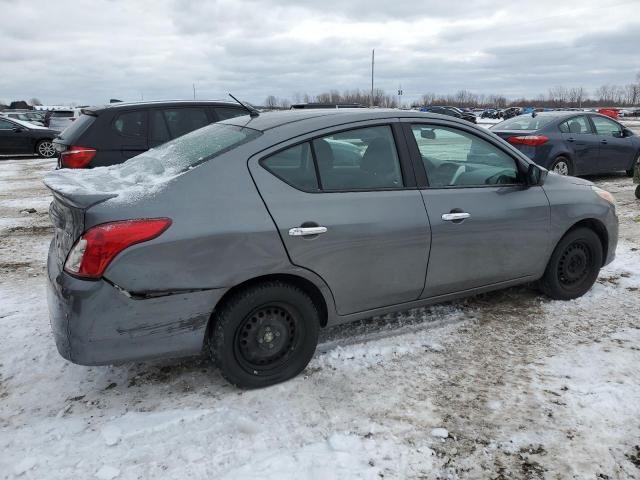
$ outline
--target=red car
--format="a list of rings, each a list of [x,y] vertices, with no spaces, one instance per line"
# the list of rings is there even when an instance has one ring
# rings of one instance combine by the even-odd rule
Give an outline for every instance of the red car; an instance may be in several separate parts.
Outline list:
[[[619,117],[619,110],[617,109],[603,108],[598,110],[598,113],[616,119]]]

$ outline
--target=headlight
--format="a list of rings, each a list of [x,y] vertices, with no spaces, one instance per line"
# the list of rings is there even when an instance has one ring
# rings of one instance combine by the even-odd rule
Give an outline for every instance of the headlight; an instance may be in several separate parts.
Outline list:
[[[595,186],[590,187],[597,195],[611,204],[615,207],[616,207],[616,201],[613,195],[609,192]]]

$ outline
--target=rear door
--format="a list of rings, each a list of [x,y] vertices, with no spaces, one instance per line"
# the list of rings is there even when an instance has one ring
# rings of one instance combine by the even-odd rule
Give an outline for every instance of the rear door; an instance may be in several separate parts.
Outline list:
[[[273,149],[249,161],[250,170],[268,209],[278,229],[292,263],[310,270],[321,276],[331,289],[339,314],[343,315],[416,300],[423,289],[429,252],[430,238],[428,219],[420,193],[416,188],[405,144],[397,120],[381,123],[364,122],[340,131],[325,130],[314,137],[301,137],[278,149]],[[356,162],[353,157],[354,152],[359,154]]]
[[[588,119],[585,115],[580,115],[569,119],[559,124],[559,128],[561,132],[562,138],[566,146],[572,153],[572,157],[574,164],[574,175],[594,173],[599,169],[598,162],[600,146],[599,138],[596,136]]]
[[[601,172],[610,172],[631,169],[634,158],[636,153],[635,148],[630,138],[623,136],[623,127],[618,123],[608,118],[598,115],[589,116],[593,123],[597,137],[600,143],[599,148],[598,170]]]
[[[519,279],[525,281],[542,273],[549,244],[550,213],[548,200],[541,186],[529,187],[525,185],[519,162],[488,135],[484,135],[458,124],[407,119],[403,121],[419,174],[419,182],[431,225],[431,251],[425,288],[422,297],[426,298],[453,293]]]
[[[116,114],[112,122],[111,128],[113,141],[108,145],[108,149],[119,150],[121,155],[125,160],[133,157],[148,150],[147,129],[147,109],[140,109],[142,110],[124,111]]]

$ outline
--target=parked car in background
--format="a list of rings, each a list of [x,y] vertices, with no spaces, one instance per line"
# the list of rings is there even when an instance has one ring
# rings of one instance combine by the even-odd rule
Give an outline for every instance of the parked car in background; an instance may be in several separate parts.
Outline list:
[[[54,197],[49,213],[56,231],[48,255],[48,302],[53,333],[60,354],[75,363],[90,365],[208,352],[226,379],[243,388],[262,387],[286,380],[301,372],[313,356],[320,328],[538,280],[540,289],[552,298],[566,300],[581,296],[591,288],[601,267],[614,259],[618,235],[618,222],[612,195],[581,179],[550,174],[487,130],[455,118],[409,111],[374,109],[327,109],[264,113],[255,118],[243,116],[206,126],[115,167],[76,172],[56,171],[44,178]]]
[[[79,117],[80,113],[79,109],[69,108],[71,109],[61,109],[49,110],[45,112],[44,121],[44,125],[49,128],[60,131],[62,131],[72,124],[71,123]]]
[[[520,107],[509,107],[502,112],[502,118],[507,119],[520,115],[522,110]]]
[[[214,122],[246,114],[248,110],[236,103],[207,101],[158,101],[154,102],[114,103],[103,106],[83,108],[80,117],[54,140],[59,156],[59,168],[89,168],[122,163],[130,158],[173,139]]]
[[[481,118],[488,118],[495,119],[500,118],[499,115],[499,111],[495,109],[486,109],[481,113]]]
[[[475,115],[470,112],[466,112],[456,107],[448,106],[427,106],[420,109],[420,111],[425,112],[440,114],[462,119],[472,123],[477,123],[477,119]]]
[[[609,117],[593,113],[558,112],[544,112],[533,115],[521,115],[494,125],[490,130],[513,145],[539,165],[563,175],[581,175],[625,171],[632,176],[634,162],[640,155],[640,138],[631,131]]]
[[[6,110],[1,112],[0,113],[0,117],[3,117],[15,119],[27,122],[36,125],[40,126],[44,126],[43,116],[38,113],[30,111],[24,111]]]
[[[602,108],[597,110],[597,112],[603,115],[607,116],[611,118],[616,119],[619,117],[619,113],[618,109],[608,108]]]
[[[0,154],[4,155],[13,154],[27,154],[36,155],[46,158],[52,158],[56,153],[52,141],[58,132],[17,119],[0,116]]]

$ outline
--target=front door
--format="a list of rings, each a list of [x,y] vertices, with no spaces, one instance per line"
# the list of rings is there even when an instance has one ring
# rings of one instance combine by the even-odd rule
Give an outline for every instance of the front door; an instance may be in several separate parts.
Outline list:
[[[592,115],[591,119],[594,125],[597,136],[600,143],[598,167],[598,172],[611,172],[631,169],[632,164],[636,153],[634,146],[630,138],[623,136],[623,127],[618,123],[603,116],[596,115]]]
[[[528,187],[524,184],[522,168],[514,157],[490,138],[458,125],[435,122],[427,124],[413,121],[406,131],[410,140],[415,139],[412,146],[418,167],[423,167],[428,183],[421,191],[430,220],[432,240],[426,284],[422,297],[427,298],[539,275],[545,270],[544,260],[549,247],[549,203],[541,186]]]
[[[27,128],[14,123],[6,119],[0,118],[0,152],[4,154],[17,153],[33,153],[29,147],[30,143],[30,138]]]
[[[385,125],[376,124],[334,132],[329,131],[319,136],[299,139],[297,144],[278,151],[269,151],[261,158],[253,157],[249,163],[251,173],[280,234],[292,263],[310,270],[322,277],[331,290],[340,316],[418,299],[424,285],[430,242],[428,219],[420,193],[415,187],[405,144],[398,144],[397,139],[403,137],[395,120]]]

